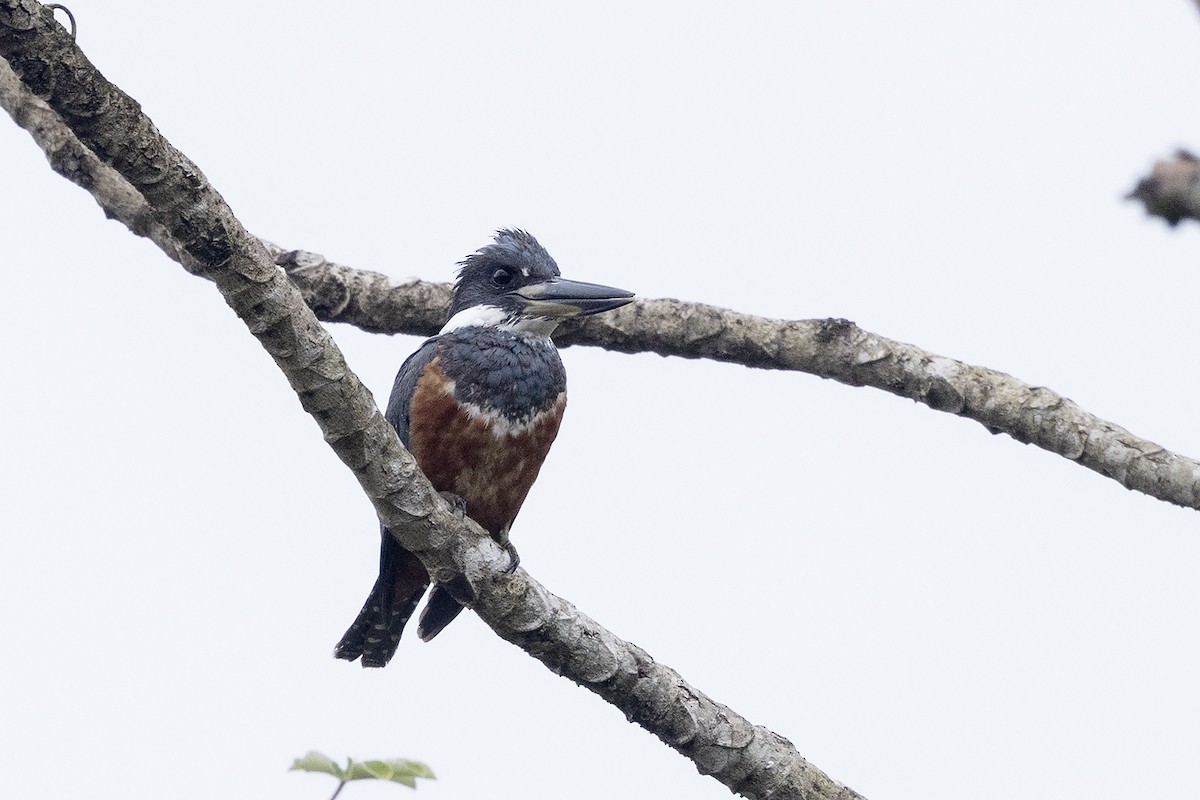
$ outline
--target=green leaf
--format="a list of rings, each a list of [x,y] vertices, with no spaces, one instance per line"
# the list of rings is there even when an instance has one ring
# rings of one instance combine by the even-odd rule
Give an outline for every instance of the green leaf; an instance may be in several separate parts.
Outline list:
[[[385,762],[373,760],[361,762],[351,762],[348,769],[348,779],[352,780],[363,779],[370,779],[389,780],[391,776],[391,770]]]
[[[373,760],[360,762],[349,759],[344,769],[322,753],[315,751],[311,751],[302,758],[296,759],[290,769],[331,774],[343,782],[354,780],[381,780],[399,783],[415,789],[417,778],[434,779],[435,777],[431,769],[423,763],[405,759]]]
[[[420,762],[413,761],[402,759],[394,759],[386,762],[396,774],[402,774],[413,778],[436,779],[436,777],[430,768],[426,765]]]
[[[416,778],[435,779],[432,770],[423,763],[402,759],[392,759],[390,760],[373,760],[362,762],[351,761],[345,774],[347,780],[374,779],[400,783],[411,788],[416,788]]]
[[[330,774],[340,779],[344,779],[345,773],[333,760],[316,750],[308,752],[303,758],[295,759],[290,769],[292,771],[297,770],[309,772],[321,772]]]

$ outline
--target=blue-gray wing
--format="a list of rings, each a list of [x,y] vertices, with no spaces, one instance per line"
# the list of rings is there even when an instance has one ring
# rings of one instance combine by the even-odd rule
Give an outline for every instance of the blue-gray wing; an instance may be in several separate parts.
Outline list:
[[[336,657],[352,661],[359,658],[364,667],[384,667],[395,654],[403,629],[429,585],[429,577],[424,567],[415,555],[405,549],[382,527],[379,576],[362,610],[334,649]],[[406,360],[397,374],[385,416],[397,431],[404,446],[409,448],[410,404],[420,378],[437,353],[436,339],[431,339]]]
[[[418,382],[425,369],[437,354],[438,337],[430,339],[404,362],[397,374],[389,400],[385,417],[395,428],[405,449],[410,447],[410,405]]]

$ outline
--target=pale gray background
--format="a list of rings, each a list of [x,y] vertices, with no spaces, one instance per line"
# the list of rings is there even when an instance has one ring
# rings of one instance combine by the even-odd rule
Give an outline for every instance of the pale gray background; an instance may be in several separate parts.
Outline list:
[[[1200,455],[1196,372],[1197,226],[1171,231],[1120,198],[1159,156],[1200,140],[1200,19],[1190,2],[1105,2],[515,3],[73,2],[84,50],[202,168],[254,233],[358,267],[441,280],[497,226],[524,226],[542,239],[568,276],[779,317],[847,316],[868,329],[1061,391],[1092,411],[1183,454]],[[407,638],[388,670],[367,672],[330,657],[374,579],[377,539],[372,510],[266,355],[214,292],[100,213],[89,196],[51,173],[24,132],[0,122],[5,319],[0,597],[0,792],[9,798],[327,798],[333,781],[284,771],[303,752],[423,758],[441,778],[420,788],[422,798],[728,797],[726,790],[584,690],[554,676],[466,615],[430,646]],[[513,532],[527,568],[543,582],[728,705],[790,738],[812,762],[872,798],[1194,798],[1200,779],[1200,516],[1139,495],[1055,456],[875,390],[724,365],[572,348],[565,353],[573,398],[561,436]],[[419,342],[333,326],[332,333],[381,403],[399,363]],[[405,796],[402,787],[354,785],[346,800]]]

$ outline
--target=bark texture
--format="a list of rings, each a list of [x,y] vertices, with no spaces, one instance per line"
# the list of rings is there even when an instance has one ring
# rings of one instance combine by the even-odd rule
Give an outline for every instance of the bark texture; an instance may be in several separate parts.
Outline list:
[[[335,452],[354,473],[385,524],[441,581],[462,574],[478,597],[475,610],[502,637],[517,644],[556,672],[596,692],[731,789],[750,798],[854,798],[859,796],[807,763],[786,740],[752,723],[694,689],[679,676],[544,589],[522,570],[506,576],[507,555],[472,521],[457,516],[428,483],[284,271],[274,264],[262,242],[249,235],[199,169],[165,140],[132,100],[96,71],[44,7],[31,0],[0,0],[0,54],[23,84],[69,127],[78,144],[99,159],[93,162],[69,140],[48,148],[52,153],[74,152],[71,158],[88,167],[107,165],[129,184],[111,191],[141,195],[147,207],[108,207],[107,194],[69,164],[63,172],[90,190],[113,217],[142,220],[141,228],[190,271],[214,282],[225,299],[280,367]],[[19,122],[45,114],[35,101],[4,100]]]

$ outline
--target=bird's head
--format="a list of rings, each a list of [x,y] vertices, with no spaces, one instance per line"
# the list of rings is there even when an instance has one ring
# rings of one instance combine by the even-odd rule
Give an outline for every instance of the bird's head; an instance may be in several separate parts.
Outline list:
[[[537,336],[549,336],[561,321],[611,310],[632,302],[634,293],[606,286],[562,279],[557,264],[533,236],[523,231],[503,229],[497,232],[494,241],[461,261],[448,321],[442,332],[470,326],[497,327]]]

